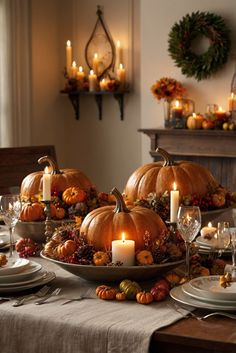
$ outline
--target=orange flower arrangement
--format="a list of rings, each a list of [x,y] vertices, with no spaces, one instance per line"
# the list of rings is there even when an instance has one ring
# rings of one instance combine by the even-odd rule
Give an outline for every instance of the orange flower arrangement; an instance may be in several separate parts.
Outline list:
[[[186,90],[185,89],[180,82],[179,82],[172,78],[164,77],[155,82],[156,83],[151,87],[151,91],[155,98],[159,101],[163,99],[169,102],[175,98],[180,97],[182,97]]]

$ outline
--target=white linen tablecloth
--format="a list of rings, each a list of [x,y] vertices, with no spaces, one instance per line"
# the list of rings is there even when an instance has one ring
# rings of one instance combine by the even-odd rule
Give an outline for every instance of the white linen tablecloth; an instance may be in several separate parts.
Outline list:
[[[142,305],[132,301],[119,302],[115,301],[104,301],[96,298],[95,289],[98,284],[88,282],[65,271],[54,264],[42,259],[34,258],[33,260],[40,263],[49,270],[53,270],[58,275],[51,285],[63,288],[58,297],[53,297],[45,304],[38,306],[31,301],[20,307],[12,307],[12,302],[7,302],[0,304],[0,353],[135,353],[148,353],[151,337],[154,331],[175,322],[184,316],[187,312],[179,313],[168,304],[170,300],[148,305]],[[65,305],[61,305],[67,298],[74,298],[81,294],[87,294],[94,299],[85,299]]]

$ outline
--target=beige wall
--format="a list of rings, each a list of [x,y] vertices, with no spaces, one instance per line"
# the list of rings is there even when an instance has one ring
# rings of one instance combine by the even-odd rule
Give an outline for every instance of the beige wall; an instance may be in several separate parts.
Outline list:
[[[141,126],[144,128],[155,128],[163,126],[163,109],[162,104],[155,100],[150,92],[150,87],[155,81],[164,76],[172,77],[182,82],[186,87],[189,93],[188,97],[195,101],[196,111],[204,114],[207,103],[217,103],[227,109],[227,99],[230,93],[230,86],[235,66],[236,52],[236,0],[169,0],[141,0],[141,105],[142,109],[141,120]],[[196,11],[206,11],[213,12],[223,17],[231,30],[232,44],[232,50],[227,63],[223,69],[219,71],[213,76],[210,79],[198,82],[194,79],[187,78],[181,74],[181,70],[173,65],[174,63],[168,54],[168,35],[170,30],[174,23],[179,21],[184,15]],[[150,148],[150,142],[147,136],[142,136],[142,164],[151,160],[148,152]]]
[[[132,80],[132,92],[125,97],[124,121],[120,120],[118,105],[117,101],[112,97],[104,97],[102,121],[99,121],[97,108],[94,97],[81,97],[80,121],[76,121],[72,107],[67,97],[59,94],[60,89],[64,86],[64,81],[61,73],[65,64],[65,44],[68,38],[72,40],[74,56],[77,63],[84,65],[84,47],[90,36],[96,21],[97,1],[91,0],[84,1],[78,0],[40,0],[42,1],[32,0],[32,38],[33,104],[33,144],[55,143],[59,161],[65,167],[72,167],[81,169],[87,174],[100,190],[109,191],[115,186],[122,190],[130,174],[140,164],[141,146],[141,137],[137,130],[140,126],[139,71],[139,60],[138,45],[139,41],[138,22],[135,26],[135,32],[133,37],[133,21],[137,21],[136,11],[133,19],[134,10],[131,0],[112,1],[104,0],[98,3],[104,7],[104,17],[114,40],[120,39],[124,47],[125,64]],[[133,63],[133,51],[136,57]],[[136,39],[133,47],[132,38]]]

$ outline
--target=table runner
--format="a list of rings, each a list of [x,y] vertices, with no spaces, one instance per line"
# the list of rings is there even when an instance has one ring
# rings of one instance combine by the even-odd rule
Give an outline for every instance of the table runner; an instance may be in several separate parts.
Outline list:
[[[177,312],[168,305],[169,300],[149,305],[141,305],[133,301],[118,302],[114,301],[104,301],[97,298],[95,294],[96,283],[88,282],[67,272],[54,264],[42,259],[34,259],[48,269],[54,271],[57,277],[53,282],[54,286],[63,287],[59,297],[53,297],[46,303],[38,307],[32,301],[20,307],[12,307],[11,302],[6,302],[0,305],[0,353],[124,353],[148,353],[152,333],[156,330],[175,322],[184,316],[188,311]],[[80,294],[86,294],[93,298],[70,303],[66,305],[60,305],[67,299],[76,297]]]

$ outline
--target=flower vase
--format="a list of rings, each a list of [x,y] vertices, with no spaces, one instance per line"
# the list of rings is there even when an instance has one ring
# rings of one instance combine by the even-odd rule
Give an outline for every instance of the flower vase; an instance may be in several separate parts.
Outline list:
[[[164,126],[165,128],[169,128],[171,124],[170,115],[171,111],[170,106],[171,106],[170,102],[165,100],[164,102],[163,100],[163,104],[164,118]]]

